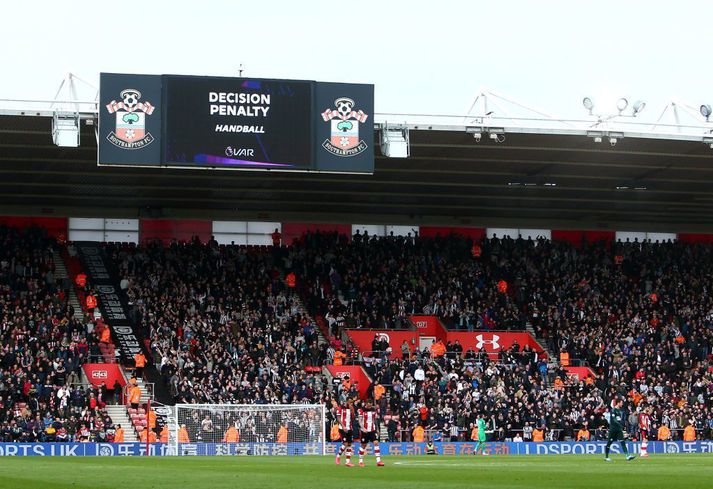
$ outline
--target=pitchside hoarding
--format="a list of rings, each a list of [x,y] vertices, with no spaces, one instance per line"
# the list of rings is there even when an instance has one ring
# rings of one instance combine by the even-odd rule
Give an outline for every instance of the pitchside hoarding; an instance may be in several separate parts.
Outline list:
[[[9,456],[147,456],[146,443],[0,443],[0,457]],[[179,448],[181,456],[269,456],[322,455],[322,443],[291,443],[182,443]],[[486,444],[485,452],[491,455],[569,455],[604,454],[605,440],[594,442],[490,442]],[[664,442],[648,442],[648,454],[713,454],[713,441],[703,441],[685,442],[678,441]],[[398,456],[424,455],[426,451],[425,443],[399,443],[380,443],[381,455]],[[443,442],[434,444],[439,455],[461,455],[472,456],[476,443],[453,442]],[[148,455],[157,456],[175,455],[175,449],[165,443],[154,443],[149,446]],[[332,456],[338,451],[340,443],[326,443],[326,454]],[[640,443],[627,442],[629,453],[639,453]],[[611,446],[612,454],[620,454],[621,450],[617,443]],[[373,448],[370,444],[366,449],[367,456],[373,455]]]
[[[110,74],[102,73],[100,86],[98,161],[101,165],[156,166],[269,170],[374,173],[373,85],[330,83],[307,81],[161,75]]]

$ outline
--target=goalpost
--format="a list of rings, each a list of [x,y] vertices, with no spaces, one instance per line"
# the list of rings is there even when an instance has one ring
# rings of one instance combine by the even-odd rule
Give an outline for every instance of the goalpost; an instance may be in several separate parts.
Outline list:
[[[169,454],[178,456],[197,455],[326,455],[326,412],[324,404],[273,404],[269,405],[221,404],[177,404],[171,411],[169,426]]]

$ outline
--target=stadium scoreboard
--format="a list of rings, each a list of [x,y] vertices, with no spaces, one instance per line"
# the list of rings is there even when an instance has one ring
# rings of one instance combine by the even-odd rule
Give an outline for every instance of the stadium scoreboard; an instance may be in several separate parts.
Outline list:
[[[100,86],[98,161],[100,165],[251,169],[260,170],[373,173],[374,166],[373,85],[290,80],[164,75],[146,75],[101,73]]]

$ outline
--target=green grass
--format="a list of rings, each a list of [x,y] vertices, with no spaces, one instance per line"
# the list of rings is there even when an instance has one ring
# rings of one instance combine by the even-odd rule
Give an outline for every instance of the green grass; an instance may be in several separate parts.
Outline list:
[[[656,455],[626,463],[622,455],[614,455],[611,463],[604,462],[602,456],[578,455],[550,456],[456,456],[450,457],[432,456],[385,457],[386,467],[375,468],[373,456],[367,458],[367,468],[337,466],[332,457],[160,457],[150,458],[128,457],[0,457],[0,488],[25,489],[103,489],[107,488],[140,489],[174,488],[178,489],[265,488],[298,489],[344,488],[367,489],[508,488],[641,488],[692,489],[713,487],[713,455]]]

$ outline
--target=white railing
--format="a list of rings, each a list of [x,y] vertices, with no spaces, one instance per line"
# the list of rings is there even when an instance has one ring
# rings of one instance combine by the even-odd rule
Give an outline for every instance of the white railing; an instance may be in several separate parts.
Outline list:
[[[673,124],[639,119],[614,117],[604,118],[575,119],[539,117],[509,117],[410,113],[406,114],[390,113],[376,113],[374,120],[378,127],[387,124],[391,126],[405,126],[410,129],[427,130],[441,130],[475,132],[490,132],[573,135],[581,135],[593,137],[606,137],[613,133],[622,133],[620,137],[631,137],[665,139],[698,140],[703,141],[704,138],[713,138],[713,123],[687,124]]]
[[[561,118],[546,116],[537,116],[529,117],[515,116],[403,113],[375,113],[374,119],[377,130],[385,126],[403,126],[416,130],[483,132],[575,135],[608,137],[621,133],[618,137],[627,137],[688,140],[713,143],[713,122],[681,123],[664,123],[659,120],[651,121],[625,116],[594,116],[584,119]],[[0,98],[0,115],[35,116],[51,116],[55,111],[76,112],[84,119],[94,119],[98,113],[98,101],[76,100],[45,100]]]

